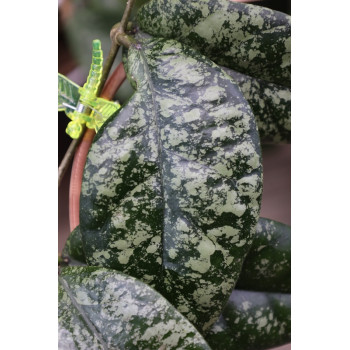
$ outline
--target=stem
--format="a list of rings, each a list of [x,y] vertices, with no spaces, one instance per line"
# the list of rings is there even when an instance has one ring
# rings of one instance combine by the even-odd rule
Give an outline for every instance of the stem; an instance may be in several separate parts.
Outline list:
[[[126,35],[125,36],[125,31],[128,25],[128,20],[132,10],[134,2],[134,0],[128,0],[126,6],[121,22],[113,26],[110,33],[111,41],[112,42],[110,50],[105,63],[103,69],[101,80],[97,93],[97,96],[100,96],[114,61],[119,49],[120,45],[122,45],[129,48],[131,44],[130,38]],[[60,185],[62,180],[65,173],[68,168],[71,161],[74,155],[74,153],[82,137],[81,135],[78,139],[72,141],[59,167],[58,176],[58,188]],[[114,96],[102,96],[109,100]],[[118,71],[124,71],[121,66]],[[113,92],[115,92],[119,87],[118,85]]]
[[[87,155],[95,135],[96,134],[94,129],[87,129],[81,142],[78,147],[74,157],[71,174],[69,192],[69,213],[70,231],[72,232],[75,227],[79,225],[79,213],[80,197],[84,166],[85,166]]]
[[[125,72],[122,64],[120,69],[119,65],[110,80],[116,82],[106,86],[106,91],[104,88],[106,81],[120,46],[122,44],[129,48],[131,40],[125,35],[125,31],[128,25],[128,20],[131,14],[134,3],[134,0],[128,0],[125,8],[121,22],[112,27],[110,34],[112,44],[108,55],[104,65],[100,84],[97,93],[97,97],[101,94],[103,98],[110,100],[112,99],[116,91],[125,79]],[[87,154],[92,142],[95,132],[94,130],[91,131],[87,130],[81,143],[80,144],[75,156],[72,169],[70,188],[70,224],[71,232],[79,223],[79,204],[81,187],[83,170],[85,165]],[[65,172],[72,158],[81,138],[81,137],[77,140],[73,140],[64,158],[65,162],[59,166],[64,165],[62,170]],[[59,171],[59,186],[62,179],[63,175],[60,175],[60,169]],[[119,43],[118,41],[118,36],[122,37]],[[77,168],[77,171],[73,170]]]
[[[69,166],[74,155],[76,149],[83,135],[83,132],[80,137],[77,139],[72,140],[69,147],[64,156],[63,160],[62,160],[58,169],[58,187],[60,187],[60,185]]]
[[[126,7],[124,11],[122,19],[120,23],[121,25],[122,31],[125,32],[128,20],[131,14],[132,9],[134,4],[134,0],[128,0],[126,6]]]
[[[125,8],[121,22],[118,23],[112,27],[110,34],[111,42],[112,42],[110,50],[104,66],[100,85],[98,91],[97,95],[99,95],[102,90],[112,66],[121,44],[128,48],[130,46],[130,42],[124,38],[125,34],[128,24],[128,20],[131,14],[134,3],[134,0],[128,0]],[[119,40],[118,36],[124,36]]]
[[[117,39],[119,43],[123,45],[124,47],[128,48],[130,47],[132,42],[131,38],[124,33],[121,33],[117,35]]]
[[[104,86],[104,88],[101,94],[101,97],[105,99],[110,100],[112,99],[115,93],[119,88],[126,78],[126,74],[124,68],[123,63],[120,63],[115,70]]]
[[[80,221],[79,219],[80,197],[83,174],[84,167],[86,162],[87,155],[96,132],[92,129],[87,129],[84,135],[83,139],[79,145],[75,154],[71,174],[69,194],[69,211],[70,231],[72,231],[78,226]],[[120,63],[106,83],[100,96],[110,101],[126,77],[125,71],[122,63]]]
[[[100,94],[103,88],[106,81],[119,49],[120,45],[116,41],[112,40],[112,42],[110,50],[105,63],[103,69],[101,80],[99,87],[97,91],[97,96],[100,96]]]

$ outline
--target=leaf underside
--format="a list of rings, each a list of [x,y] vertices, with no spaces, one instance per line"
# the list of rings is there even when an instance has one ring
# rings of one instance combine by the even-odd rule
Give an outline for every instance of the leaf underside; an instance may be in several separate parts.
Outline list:
[[[101,349],[105,350],[114,349],[168,349],[186,349],[191,350],[210,349],[198,331],[167,301],[158,293],[143,283],[116,271],[93,267],[67,267],[62,270],[59,279],[58,293],[59,307],[58,321],[59,331],[59,349]]]
[[[253,114],[237,85],[215,64],[192,49],[176,41],[160,39],[144,39],[143,43],[129,48],[127,67],[129,79],[133,79],[138,89],[127,105],[104,125],[96,136],[88,155],[83,178],[80,212],[80,223],[87,263],[116,269],[143,280],[159,291],[200,330],[205,330],[217,319],[237,280],[245,256],[251,244],[259,214],[262,188],[262,172],[259,139]]]
[[[288,15],[259,6],[224,0],[200,0],[196,1],[178,0],[152,0],[139,9],[137,17],[138,24],[142,30],[152,35],[175,39],[194,47],[218,64],[248,75],[281,85],[290,86],[291,70],[291,21]]]

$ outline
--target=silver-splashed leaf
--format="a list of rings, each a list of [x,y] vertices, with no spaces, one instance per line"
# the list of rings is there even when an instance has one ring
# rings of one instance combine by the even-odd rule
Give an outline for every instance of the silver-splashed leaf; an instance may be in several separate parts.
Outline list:
[[[222,67],[227,74],[231,76],[233,80],[237,83],[246,99],[250,105],[255,116],[259,131],[260,138],[262,143],[290,143],[291,139],[291,88],[264,81],[232,70],[225,67]]]
[[[259,6],[224,0],[197,0],[193,1],[181,0],[152,0],[139,9],[137,17],[138,24],[142,30],[155,36],[176,39],[197,49],[218,64],[252,76],[281,85],[290,86],[291,68],[291,21],[288,15]]]
[[[276,221],[264,218],[260,218],[257,225],[254,240],[249,252],[243,264],[243,268],[236,286],[236,288],[240,289],[256,291],[274,292],[287,293],[291,293],[291,230],[290,226],[284,224]]]
[[[284,224],[267,218],[260,218],[256,227],[256,232],[250,250],[245,258],[239,278],[236,285],[236,289],[268,292],[283,293],[291,293],[291,230],[290,226]],[[85,254],[83,250],[81,233],[78,225],[72,232],[68,238],[62,253],[62,258],[69,258],[68,265],[82,265],[86,264]]]
[[[67,267],[62,269],[59,276],[58,295],[59,306],[58,310],[59,342],[58,348],[63,350],[72,349],[77,350],[90,349],[101,349],[105,350],[120,349],[137,350],[141,349],[192,350],[210,349],[206,342],[191,323],[185,318],[165,299],[158,293],[143,283],[121,273],[103,268],[89,267]]]
[[[213,350],[262,350],[267,349],[285,344],[291,342],[291,298],[290,294],[283,294],[234,290],[218,321],[213,325],[206,336],[207,341]]]
[[[86,261],[85,254],[83,248],[82,237],[79,224],[70,234],[68,238],[62,251],[62,257],[66,262],[70,266],[75,266],[86,265]]]
[[[150,38],[129,49],[127,71],[129,78],[134,80],[137,91],[127,105],[98,132],[89,152],[83,178],[80,214],[80,223],[87,263],[117,269],[142,280],[159,291],[200,330],[208,329],[218,317],[238,278],[244,258],[252,242],[259,214],[262,189],[262,171],[259,139],[253,114],[237,85],[214,63],[187,46],[172,40]]]

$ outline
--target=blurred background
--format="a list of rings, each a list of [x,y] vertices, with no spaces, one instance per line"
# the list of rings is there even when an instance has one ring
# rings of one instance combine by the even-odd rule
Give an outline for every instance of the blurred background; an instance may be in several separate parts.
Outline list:
[[[121,20],[125,5],[127,0],[59,0],[58,5],[58,20],[59,24],[58,33],[58,72],[62,73],[80,86],[85,83],[91,62],[91,41],[97,38],[101,40],[103,50],[106,55],[110,47],[109,33],[112,26]],[[290,225],[291,221],[291,145],[287,144],[271,145],[262,145],[262,149],[264,173],[264,186],[262,203],[261,216],[275,220]],[[70,232],[69,225],[69,184],[71,168],[69,168],[66,173],[59,189],[58,198],[58,253],[61,251]],[[71,141],[70,137],[64,132],[69,120],[63,112],[59,112],[58,119],[58,163],[59,165]],[[291,0],[257,0],[255,1],[240,1],[271,8],[291,15]],[[130,85],[126,80],[118,91],[115,97],[120,103],[124,103],[133,92]],[[136,0],[134,12],[147,0]],[[121,49],[113,68],[121,61]],[[290,349],[290,344],[275,349],[286,350]]]

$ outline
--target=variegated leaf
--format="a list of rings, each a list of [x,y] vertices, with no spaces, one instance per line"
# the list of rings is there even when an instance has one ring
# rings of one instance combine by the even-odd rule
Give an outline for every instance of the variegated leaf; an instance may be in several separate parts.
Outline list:
[[[291,88],[267,82],[263,80],[254,78],[249,76],[232,70],[225,67],[222,67],[228,75],[230,75],[239,86],[244,96],[250,105],[255,116],[259,131],[261,141],[265,143],[269,142],[280,143],[290,143],[291,139]]]
[[[291,293],[291,245],[290,226],[265,218],[259,218],[253,242],[249,252],[245,258],[236,288],[244,290],[284,293]],[[86,264],[86,260],[82,245],[82,239],[79,226],[71,232],[68,238],[62,253],[62,257],[69,259],[69,265]]]
[[[262,350],[267,349],[291,342],[291,298],[290,294],[284,294],[257,292],[234,290],[218,321],[213,325],[206,336],[207,341],[213,350]]]
[[[66,262],[69,266],[84,265],[86,265],[86,261],[85,254],[83,248],[82,238],[80,228],[80,226],[77,226],[71,233],[68,238],[63,249],[62,253],[62,257]]]
[[[62,270],[59,276],[58,295],[59,307],[58,311],[59,341],[59,349],[66,350],[101,349],[105,350],[114,349],[163,349],[169,350],[186,349],[191,350],[210,349],[206,342],[191,323],[185,318],[164,298],[158,293],[143,283],[116,271],[93,267],[67,267]]]
[[[225,0],[198,0],[194,1],[182,0],[153,0],[139,9],[137,19],[141,29],[155,36],[175,39],[192,46],[220,65],[230,68],[242,73],[281,85],[290,86],[291,68],[291,27],[290,16],[280,12],[254,5]]]
[[[78,90],[79,86],[66,77],[58,73],[58,111],[62,111],[65,110],[68,112],[73,112],[75,107],[78,102],[79,98],[80,95]]]
[[[244,262],[241,274],[235,288],[256,291],[291,293],[291,230],[290,226],[271,220],[264,218],[260,218],[257,225],[255,238],[248,254]]]
[[[137,91],[127,105],[98,132],[89,152],[83,177],[80,216],[84,250],[88,264],[109,267],[139,278],[153,286],[159,291],[200,330],[205,330],[217,319],[237,280],[245,256],[252,242],[259,213],[262,188],[262,172],[259,139],[254,117],[249,106],[236,84],[215,64],[192,49],[176,41],[160,39],[145,39],[142,45],[132,46],[129,51],[127,66],[129,78],[135,80]]]

